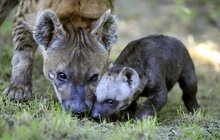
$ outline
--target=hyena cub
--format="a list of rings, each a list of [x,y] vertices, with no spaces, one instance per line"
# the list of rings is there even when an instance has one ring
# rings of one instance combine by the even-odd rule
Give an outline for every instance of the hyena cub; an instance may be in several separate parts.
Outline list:
[[[135,109],[135,114],[134,118],[139,119],[153,115],[154,111],[160,110],[167,102],[167,93],[171,90],[175,83],[178,83],[183,92],[182,98],[187,109],[191,112],[200,108],[196,98],[197,86],[197,80],[193,62],[192,61],[187,50],[181,42],[175,38],[161,35],[153,35],[132,42],[128,44],[111,67],[106,72],[101,79],[96,90],[96,98],[92,112],[93,118],[104,117],[108,117],[115,113],[125,109],[134,104],[135,104],[139,96],[147,97],[146,101]]]

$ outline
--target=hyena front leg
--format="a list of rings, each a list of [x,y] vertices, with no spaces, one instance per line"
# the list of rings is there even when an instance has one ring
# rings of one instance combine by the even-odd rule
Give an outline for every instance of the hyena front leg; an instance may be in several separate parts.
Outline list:
[[[152,91],[148,91],[147,95],[148,94],[149,95],[146,101],[144,102],[140,105],[135,113],[135,119],[137,119],[148,118],[148,117],[153,115],[156,112],[154,111],[158,111],[166,104],[167,100],[167,90],[165,86],[161,85],[156,87],[150,90]]]
[[[34,56],[37,46],[36,42],[33,39],[31,30],[29,30],[24,21],[19,21],[21,22],[15,22],[15,26],[13,32],[13,36],[14,52],[12,60],[12,64],[13,68],[12,69],[12,73],[9,85],[8,86],[5,90],[4,93],[6,95],[11,99],[18,101],[23,101],[27,100],[31,98],[32,88],[32,72],[33,66]]]

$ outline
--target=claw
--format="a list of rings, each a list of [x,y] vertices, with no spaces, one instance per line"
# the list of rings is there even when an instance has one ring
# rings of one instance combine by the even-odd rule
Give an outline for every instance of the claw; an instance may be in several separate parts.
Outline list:
[[[3,91],[3,95],[6,96],[9,94],[9,87],[8,87]]]
[[[24,92],[20,89],[19,88],[15,94],[15,100],[18,101],[21,99],[22,99],[23,94]]]
[[[17,86],[13,84],[10,85],[4,90],[3,95],[7,96],[11,99],[17,101],[28,101],[31,97],[31,92],[30,87],[17,85]]]

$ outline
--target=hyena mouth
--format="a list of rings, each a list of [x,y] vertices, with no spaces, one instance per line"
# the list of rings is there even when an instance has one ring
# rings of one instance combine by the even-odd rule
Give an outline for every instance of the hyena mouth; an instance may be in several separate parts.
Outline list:
[[[88,117],[89,114],[86,109],[83,111],[79,111],[77,112],[73,111],[70,107],[69,110],[65,109],[65,112],[69,113],[73,116],[71,117],[77,117],[75,118],[81,119],[85,117]]]
[[[92,111],[93,106],[94,102],[90,103],[92,102],[85,102],[86,110],[86,112],[90,114]]]
[[[85,105],[86,107],[84,111],[80,112],[73,112],[72,110],[72,116],[77,118],[81,119],[85,117],[88,117],[91,111],[92,107],[92,106]],[[70,110],[71,112],[71,109]]]
[[[76,117],[76,118],[80,119],[84,118],[88,116],[88,113],[86,112],[80,112],[76,113],[72,113],[72,117]]]

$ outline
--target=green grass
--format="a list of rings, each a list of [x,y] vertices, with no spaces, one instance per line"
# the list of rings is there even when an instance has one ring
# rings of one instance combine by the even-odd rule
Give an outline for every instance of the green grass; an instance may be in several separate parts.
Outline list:
[[[180,108],[178,108],[177,112],[173,114],[176,117],[167,118],[163,121],[158,118],[154,117],[140,121],[134,122],[130,121],[122,122],[118,121],[114,122],[109,122],[104,120],[100,123],[93,122],[89,117],[80,120],[74,117],[67,113],[64,113],[59,104],[51,99],[36,99],[27,103],[15,103],[1,97],[0,102],[1,109],[0,110],[1,114],[0,121],[0,138],[6,140],[14,139],[18,140],[35,139],[95,139],[93,140],[102,139],[113,140],[132,139],[166,139],[170,138],[177,139],[191,139],[195,140],[204,139],[216,139],[220,137],[219,131],[220,122],[213,116],[205,113],[201,110],[195,114],[189,114],[184,111]]]
[[[192,140],[209,139],[214,140],[220,138],[220,108],[219,104],[220,98],[220,89],[219,85],[220,77],[220,71],[216,70],[212,66],[204,64],[198,63],[198,60],[193,60],[195,61],[199,84],[198,96],[198,100],[202,108],[201,110],[194,114],[188,113],[181,99],[181,92],[178,86],[175,86],[173,90],[169,93],[168,102],[164,108],[160,111],[154,117],[135,122],[130,120],[128,121],[117,121],[111,122],[104,120],[100,123],[93,121],[89,116],[82,119],[78,119],[63,111],[58,103],[52,87],[45,79],[42,72],[42,59],[39,51],[36,55],[36,62],[34,67],[33,86],[33,92],[35,96],[33,100],[26,103],[16,103],[11,101],[4,97],[0,96],[0,139],[5,140],[19,140],[58,139],[84,139],[105,140],[144,139],[187,139]],[[12,25],[12,18],[10,17],[0,28],[0,94],[2,93],[10,77],[11,68],[10,61],[13,52],[11,35]],[[113,48],[111,58],[115,59],[124,45],[127,37],[122,36],[123,39],[119,42],[117,47]]]

